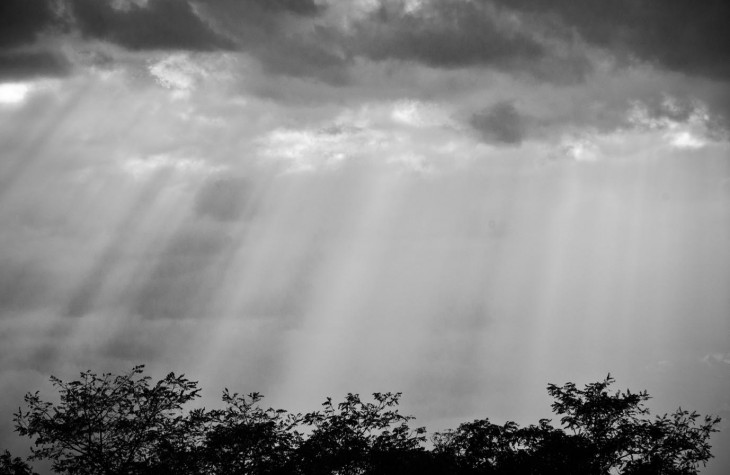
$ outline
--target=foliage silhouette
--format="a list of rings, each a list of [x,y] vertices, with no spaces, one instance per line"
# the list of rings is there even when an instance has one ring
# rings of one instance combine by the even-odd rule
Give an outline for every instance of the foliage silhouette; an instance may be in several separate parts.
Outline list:
[[[721,421],[718,417],[705,416],[701,423],[697,424],[700,414],[679,408],[671,415],[666,414],[656,418],[653,422],[643,417],[649,415],[649,410],[643,405],[651,397],[644,391],[636,393],[618,391],[611,393],[607,388],[615,381],[610,375],[603,381],[586,385],[584,389],[578,389],[572,382],[560,387],[552,384],[548,385],[548,392],[555,400],[552,406],[554,412],[562,416],[561,423],[575,435],[584,439],[593,453],[598,473],[616,473],[637,474],[641,473],[688,474],[698,473],[697,467],[707,462],[711,456],[709,438]]]
[[[288,414],[285,410],[263,409],[257,405],[263,397],[258,393],[252,393],[247,396],[231,393],[226,389],[223,393],[222,400],[226,405],[226,409],[210,411],[207,415],[210,428],[207,434],[200,459],[204,462],[204,473],[231,473],[266,474],[285,473],[295,450],[301,442],[301,435],[296,429],[301,421],[301,415]]]
[[[21,457],[13,457],[9,451],[5,449],[4,453],[0,454],[0,475],[37,475],[28,464]]]
[[[80,380],[67,383],[51,376],[51,382],[60,391],[60,403],[56,405],[41,400],[38,392],[26,394],[25,401],[29,411],[20,410],[15,414],[16,430],[20,435],[36,438],[30,460],[49,459],[56,472],[74,474],[111,474],[132,473],[156,463],[160,447],[187,435],[187,419],[181,414],[182,406],[199,395],[198,384],[172,372],[152,386],[148,376],[141,377],[144,366],[135,366],[130,373],[114,376],[108,372],[99,376],[89,371],[81,373]]]
[[[604,380],[579,388],[573,383],[547,385],[554,413],[560,417],[560,426],[555,428],[547,418],[524,428],[512,421],[499,426],[488,419],[477,419],[431,436],[432,446],[428,449],[425,427],[410,428],[413,417],[400,414],[397,408],[402,393],[373,393],[373,402],[363,401],[358,394],[347,394],[343,402],[336,404],[328,397],[320,410],[301,415],[262,407],[260,393],[244,395],[223,390],[221,409],[184,411],[184,406],[200,396],[197,383],[171,373],[153,385],[149,377],[143,375],[143,365],[124,375],[81,373],[80,380],[66,383],[52,376],[51,381],[60,391],[60,403],[44,402],[36,391],[25,396],[26,410],[20,409],[15,415],[16,432],[34,440],[29,460],[49,460],[55,472],[69,474],[150,474],[367,475],[405,474],[504,475],[509,474],[574,475],[694,475],[712,457],[709,440],[721,420],[680,409],[674,413],[650,419],[645,403],[650,397],[646,392],[608,391],[614,380],[609,374]],[[0,474],[33,475],[30,465],[6,451],[0,458]]]
[[[709,437],[721,420],[707,415],[698,425],[699,414],[679,409],[670,416],[665,414],[652,421],[646,418],[650,412],[643,404],[651,397],[645,392],[636,393],[607,390],[614,380],[609,374],[605,380],[587,385],[579,390],[573,382],[560,387],[553,384],[548,385],[548,392],[555,400],[552,406],[554,412],[561,417],[562,428],[554,428],[546,418],[537,425],[521,428],[512,421],[502,426],[491,423],[486,419],[460,425],[458,430],[435,434],[435,454],[446,457],[461,473],[505,474],[509,473],[540,474],[697,474],[700,465],[704,466],[711,457]]]
[[[335,406],[329,397],[323,404],[323,411],[306,414],[301,422],[313,428],[310,436],[302,442],[297,452],[296,467],[292,467],[293,473],[306,474],[335,473],[349,475],[368,473],[385,473],[393,469],[395,474],[404,472],[395,470],[397,466],[402,471],[411,459],[419,459],[422,452],[421,444],[425,441],[425,428],[410,429],[408,423],[413,417],[400,415],[394,407],[398,405],[402,393],[373,393],[374,403],[363,402],[358,395],[349,393],[343,402]]]

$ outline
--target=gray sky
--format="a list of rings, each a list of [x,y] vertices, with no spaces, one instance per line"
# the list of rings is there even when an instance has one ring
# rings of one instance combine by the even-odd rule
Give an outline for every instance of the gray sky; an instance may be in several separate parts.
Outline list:
[[[294,410],[313,410],[328,396],[338,399],[347,392],[404,391],[403,409],[434,432],[479,417],[530,423],[550,415],[546,383],[598,381],[611,371],[622,388],[650,390],[654,413],[682,406],[730,418],[730,49],[723,36],[730,8],[726,1],[402,0],[3,0],[0,7],[0,400],[0,446],[18,448],[27,445],[11,433],[11,417],[27,390],[48,390],[48,375],[73,379],[81,370],[122,371],[144,362],[156,377],[175,370],[200,381],[209,407],[223,388],[264,392],[268,404]],[[730,460],[719,447],[730,442],[727,421],[707,474],[725,473]]]

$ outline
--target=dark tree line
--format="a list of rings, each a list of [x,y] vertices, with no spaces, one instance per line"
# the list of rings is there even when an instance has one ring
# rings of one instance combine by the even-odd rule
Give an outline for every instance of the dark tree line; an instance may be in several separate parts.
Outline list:
[[[413,417],[398,413],[399,393],[374,393],[372,401],[364,401],[356,394],[349,394],[337,405],[329,397],[318,412],[295,414],[262,406],[260,393],[244,395],[223,390],[223,409],[184,409],[201,394],[197,383],[173,372],[154,384],[139,365],[126,375],[81,373],[79,381],[66,382],[54,377],[50,379],[61,395],[58,403],[47,402],[36,392],[25,395],[25,406],[14,415],[15,431],[33,441],[28,462],[5,451],[0,457],[0,475],[33,475],[29,461],[49,460],[55,473],[109,475],[134,474],[368,475],[385,474],[419,474],[492,475],[515,474],[606,475],[610,474],[675,475],[695,474],[712,457],[709,439],[721,420],[680,409],[672,414],[650,418],[645,403],[650,397],[646,392],[611,391],[612,377],[578,388],[574,383],[548,386],[553,412],[560,417],[560,426],[554,426],[547,418],[524,428],[511,421],[501,426],[484,419],[461,424],[458,428],[432,434],[429,445],[425,428],[410,426]]]

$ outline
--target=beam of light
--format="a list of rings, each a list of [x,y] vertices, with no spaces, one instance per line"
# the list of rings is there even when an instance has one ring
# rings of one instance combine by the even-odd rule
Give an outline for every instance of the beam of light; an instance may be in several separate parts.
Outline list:
[[[366,179],[359,187],[362,194],[354,196],[353,219],[340,240],[333,242],[323,272],[323,283],[312,299],[312,305],[307,311],[301,332],[288,350],[288,358],[285,393],[299,387],[313,388],[320,387],[346,375],[354,355],[352,350],[362,344],[367,344],[367,338],[373,336],[371,332],[363,331],[364,328],[371,328],[367,319],[379,317],[362,315],[359,309],[367,307],[368,292],[372,283],[378,279],[377,263],[387,241],[387,235],[393,215],[398,210],[397,177],[376,175]],[[385,345],[385,341],[380,340],[379,345]],[[342,355],[335,360],[332,355]]]
[[[18,104],[23,102],[28,94],[31,88],[29,84],[21,83],[4,83],[0,85],[0,104]]]
[[[724,363],[725,346],[726,335],[709,335],[730,305],[722,296],[730,277],[720,262],[727,259],[727,234],[702,232],[728,228],[728,198],[719,185],[730,173],[711,146],[679,150],[660,140],[664,130],[627,134],[620,140],[590,135],[563,143],[564,159],[543,163],[536,157],[551,144],[527,143],[507,149],[455,138],[448,148],[440,111],[405,102],[361,111],[362,128],[307,128],[284,134],[272,132],[253,144],[243,141],[231,147],[238,155],[218,165],[208,156],[198,159],[183,133],[159,120],[175,116],[185,101],[155,103],[151,93],[117,113],[107,126],[91,127],[85,140],[67,140],[97,115],[79,108],[22,175],[22,182],[77,184],[59,195],[37,193],[32,210],[46,206],[47,232],[58,237],[42,256],[61,263],[52,304],[4,327],[31,337],[22,343],[39,371],[94,365],[125,369],[125,365],[152,361],[151,367],[186,371],[213,394],[222,384],[244,391],[263,391],[286,408],[309,410],[328,396],[348,392],[404,390],[411,412],[436,430],[481,416],[529,421],[548,415],[544,383],[595,380],[611,370],[630,387],[643,387],[659,366],[669,368],[680,348],[703,365]],[[30,195],[18,184],[7,197],[18,201]],[[401,159],[411,151],[431,166],[426,174],[417,160]],[[154,128],[144,118],[165,106],[173,110],[153,118]],[[77,171],[66,175],[54,166],[60,161]],[[70,142],[73,147],[56,155],[50,152]],[[212,156],[219,142],[204,142]],[[452,153],[450,168],[437,161]],[[126,136],[141,143],[128,145]]]
[[[25,358],[41,369],[59,361],[57,369],[91,365],[83,356],[88,352],[96,354],[100,361],[120,355],[125,360],[131,356],[104,346],[129,332],[129,324],[139,317],[127,313],[133,306],[128,305],[140,281],[149,273],[150,261],[166,244],[179,222],[192,207],[186,200],[191,196],[181,175],[203,175],[213,170],[201,170],[195,160],[149,160],[155,166],[147,173],[129,174],[137,169],[127,170],[126,149],[145,143],[103,142],[121,131],[139,135],[138,119],[150,111],[144,97],[136,106],[119,108],[113,117],[98,118],[96,112],[100,100],[107,101],[110,110],[115,109],[118,95],[113,93],[100,98],[99,90],[118,92],[121,84],[112,78],[112,83],[87,78],[62,97],[61,105],[45,116],[40,125],[24,131],[31,134],[18,144],[23,159],[2,179],[7,182],[0,208],[5,223],[15,223],[15,234],[25,229],[32,240],[25,247],[34,248],[44,266],[49,268],[50,291],[40,299],[44,306],[22,319],[38,338],[22,348]],[[7,251],[24,247],[15,240],[6,239]],[[29,125],[20,119],[15,128]],[[32,323],[36,319],[44,319],[42,323]]]
[[[215,306],[213,331],[209,337],[210,344],[215,350],[207,353],[198,366],[202,370],[225,367],[225,360],[236,354],[249,375],[277,394],[307,393],[315,404],[322,397],[323,384],[331,383],[331,354],[349,355],[348,342],[358,331],[358,312],[374,270],[366,255],[377,254],[378,232],[388,226],[376,226],[387,216],[388,205],[397,206],[393,193],[393,183],[382,182],[388,176],[374,174],[367,180],[339,175],[340,185],[333,181],[338,175],[325,179],[303,175],[283,175],[263,191],[265,214],[255,217],[233,256]],[[337,191],[338,202],[329,202],[326,189],[333,191],[350,189],[345,195]],[[256,360],[268,367],[267,375],[256,370]]]
[[[491,177],[500,160],[485,167],[484,175],[462,175],[459,182],[445,174],[418,181],[383,170],[351,180],[345,171],[286,176],[262,193],[266,213],[231,255],[206,341],[208,350],[197,371],[225,378],[226,362],[234,357],[250,389],[264,389],[286,403],[293,393],[304,410],[325,396],[345,392],[429,387],[431,399],[414,395],[414,403],[429,414],[438,414],[447,394],[459,401],[460,413],[442,413],[435,419],[447,426],[481,410],[529,421],[546,415],[545,382],[596,380],[612,370],[631,386],[645,386],[650,367],[665,358],[671,346],[694,346],[698,342],[681,342],[683,310],[696,294],[695,286],[678,272],[683,254],[693,272],[707,264],[694,259],[689,241],[696,223],[728,217],[720,210],[716,218],[684,215],[662,200],[662,188],[682,194],[699,193],[679,161],[650,156],[630,162],[592,160],[533,170],[530,161],[517,159],[508,166],[509,173]],[[350,179],[345,194],[333,184]],[[719,273],[720,282],[728,282],[728,275]],[[337,195],[337,206],[325,198]],[[705,322],[703,328],[715,327],[717,322]]]
[[[58,315],[54,315],[47,323],[56,339],[65,343],[49,347],[39,347],[45,361],[65,361],[64,366],[73,367],[83,355],[79,354],[79,348],[93,350],[102,361],[110,356],[104,348],[104,342],[112,341],[128,326],[133,315],[127,314],[126,300],[130,297],[129,292],[147,271],[150,256],[166,243],[185,209],[179,198],[172,203],[166,195],[165,186],[171,176],[161,173],[140,187],[135,184],[125,190],[115,186],[106,190],[125,191],[125,195],[110,201],[104,193],[94,207],[91,202],[86,205],[86,219],[101,219],[101,215],[115,211],[113,216],[105,216],[113,232],[106,235],[84,236],[86,248],[73,269],[69,269],[65,282],[61,284],[65,291],[56,308]],[[117,201],[117,210],[111,205],[112,201]],[[137,364],[137,357],[132,357],[133,363]],[[125,360],[133,355],[126,355]]]
[[[9,130],[4,131],[7,136],[5,154],[0,175],[0,204],[5,195],[22,182],[22,176],[31,168],[37,166],[38,159],[47,153],[47,145],[52,142],[61,129],[67,127],[66,121],[84,102],[88,103],[93,95],[93,85],[90,81],[76,86],[70,93],[60,99],[58,104],[54,103],[55,97],[47,103],[54,108],[39,121],[33,121],[30,129],[27,120],[19,120],[17,125],[10,125]]]

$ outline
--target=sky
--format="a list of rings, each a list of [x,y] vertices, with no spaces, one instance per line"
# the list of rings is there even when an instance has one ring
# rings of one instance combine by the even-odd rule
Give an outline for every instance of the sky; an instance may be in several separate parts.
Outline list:
[[[28,444],[12,433],[12,417],[25,392],[38,389],[51,399],[50,375],[72,380],[81,370],[123,372],[143,363],[154,377],[181,371],[204,387],[202,405],[215,406],[223,388],[265,394],[264,403],[294,411],[316,410],[328,395],[337,400],[349,392],[403,391],[402,410],[433,432],[479,418],[528,424],[551,415],[545,385],[601,381],[610,371],[618,388],[648,389],[652,412],[662,414],[680,406],[725,417],[724,432],[713,438],[716,456],[704,473],[727,474],[730,458],[720,447],[730,445],[730,48],[725,33],[730,4],[724,0],[583,0],[3,0],[0,4],[0,387],[0,445],[21,453]]]

